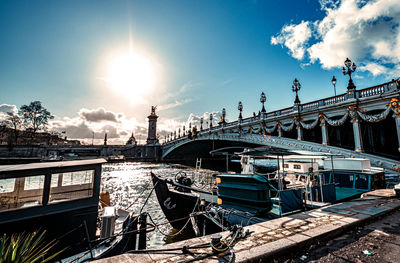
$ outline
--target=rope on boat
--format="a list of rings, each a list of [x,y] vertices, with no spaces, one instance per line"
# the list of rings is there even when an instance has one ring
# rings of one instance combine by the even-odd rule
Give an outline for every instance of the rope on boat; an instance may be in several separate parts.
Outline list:
[[[187,226],[190,221],[190,216],[186,217],[188,218],[186,222],[182,228],[177,232],[173,234],[167,234],[162,231],[161,230],[159,227],[161,224],[156,224],[153,219],[152,219],[150,214],[148,214],[149,217],[151,221],[154,225],[155,227],[159,232],[160,233],[165,236],[169,236],[171,237],[179,235]],[[192,215],[196,209],[197,206],[199,201],[199,198],[197,198],[196,203],[190,215]],[[184,219],[183,218],[181,219],[177,219],[176,221],[180,220]]]
[[[193,246],[184,246],[181,248],[160,249],[153,249],[135,250],[131,250],[124,252],[126,253],[135,254],[148,253],[152,253],[165,252],[180,251],[180,250],[183,252],[178,252],[174,254],[180,254],[185,253],[183,254],[189,253],[193,253],[187,250],[191,249],[195,249],[206,248],[210,247],[210,244],[208,243],[204,243],[204,244]],[[167,253],[162,253],[165,254]]]
[[[141,198],[145,191],[147,191],[151,181],[149,182],[148,182],[145,188],[139,195],[129,206],[124,209],[128,210],[130,208]]]
[[[178,263],[188,263],[208,258],[209,257],[215,255],[219,255],[228,251],[230,251],[230,257],[228,262],[230,263],[234,261],[235,257],[235,255],[232,249],[234,245],[235,245],[239,238],[245,238],[249,235],[249,231],[243,232],[243,228],[241,227],[234,226],[231,230],[233,232],[230,236],[232,237],[230,241],[225,240],[221,240],[218,244],[213,244],[213,242],[210,242],[209,245],[212,248],[213,252],[211,253],[205,253],[201,254],[198,256],[191,259],[180,262]]]
[[[157,185],[158,184],[158,180],[154,185],[146,199],[139,212],[139,214],[141,214],[144,207],[147,203],[147,202],[149,199],[153,191]]]

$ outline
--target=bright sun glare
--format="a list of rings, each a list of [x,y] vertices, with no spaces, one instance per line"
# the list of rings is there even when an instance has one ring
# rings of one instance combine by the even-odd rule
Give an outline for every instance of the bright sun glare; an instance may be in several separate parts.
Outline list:
[[[108,82],[113,90],[123,95],[134,96],[140,96],[150,91],[154,87],[155,81],[155,76],[154,67],[151,61],[146,57],[140,54],[131,53],[129,53],[114,57],[109,63],[108,71],[104,81]]]

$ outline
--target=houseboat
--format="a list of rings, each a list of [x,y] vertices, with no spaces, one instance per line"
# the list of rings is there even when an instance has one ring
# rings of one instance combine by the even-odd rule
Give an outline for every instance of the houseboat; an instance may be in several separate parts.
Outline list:
[[[80,160],[56,162],[47,162],[0,166],[0,234],[10,234],[46,230],[46,239],[58,241],[54,251],[64,249],[66,250],[59,257],[67,257],[88,248],[92,256],[95,243],[99,212],[99,201],[102,165],[107,160],[101,159],[92,159],[90,160]],[[102,235],[103,240],[112,237],[116,218],[115,212],[107,212],[103,218],[103,223],[108,220],[110,224],[103,224]],[[125,216],[125,226],[132,219],[130,215]],[[120,249],[116,244],[109,242],[108,247]],[[111,255],[117,252],[106,251],[105,255]],[[119,242],[124,241],[122,238],[114,239]]]

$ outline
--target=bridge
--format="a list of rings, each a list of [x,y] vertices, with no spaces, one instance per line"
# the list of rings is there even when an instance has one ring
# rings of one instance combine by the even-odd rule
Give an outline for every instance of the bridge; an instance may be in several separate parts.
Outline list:
[[[230,146],[234,145],[255,146],[267,146],[285,149],[300,150],[338,154],[347,157],[370,159],[372,165],[389,169],[398,169],[400,161],[400,78],[383,84],[359,90],[349,87],[347,93],[302,104],[296,99],[294,106],[266,113],[264,108],[258,115],[243,119],[240,111],[238,120],[226,123],[224,110],[218,126],[212,126],[212,116],[210,116],[210,127],[203,127],[203,122],[200,123],[200,127],[195,126],[185,133],[176,132],[169,134],[162,146],[162,160],[168,160],[182,158],[204,151],[208,152],[217,146]]]

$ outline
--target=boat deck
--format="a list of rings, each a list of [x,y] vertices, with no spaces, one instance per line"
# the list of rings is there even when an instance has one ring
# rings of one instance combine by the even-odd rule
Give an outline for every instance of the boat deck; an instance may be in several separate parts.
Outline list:
[[[377,217],[391,212],[400,208],[400,199],[395,197],[393,198],[384,198],[373,196],[331,205],[305,212],[295,214],[246,227],[244,229],[249,230],[251,234],[244,239],[238,241],[232,249],[235,256],[235,262],[253,262],[270,258],[303,247],[316,239],[332,238],[356,226],[372,220]],[[177,250],[176,253],[164,252],[151,253],[147,252],[139,254],[126,254],[97,261],[103,263],[107,262],[111,263],[120,262],[180,262],[188,260],[193,260],[193,256],[189,254],[184,254]],[[194,246],[210,242],[212,236],[205,236],[162,246],[157,248],[159,250],[175,248],[181,248],[185,246]],[[207,248],[191,249],[190,251],[196,253],[196,256],[211,252],[211,248]],[[218,257],[213,255],[197,262],[218,262]],[[231,233],[227,232],[221,232],[223,239]]]

